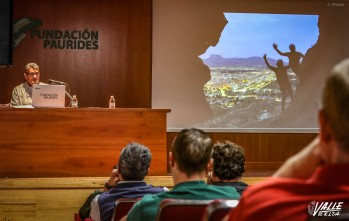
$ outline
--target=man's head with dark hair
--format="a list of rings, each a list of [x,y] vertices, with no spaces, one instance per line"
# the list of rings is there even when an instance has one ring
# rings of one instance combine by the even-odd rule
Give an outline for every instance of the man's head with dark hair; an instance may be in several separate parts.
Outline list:
[[[176,162],[179,170],[184,173],[189,177],[193,174],[201,173],[206,170],[208,164],[211,158],[212,148],[212,141],[208,134],[199,129],[191,128],[181,130],[177,135],[173,143],[172,148],[172,153],[173,159],[171,160]],[[172,166],[174,162],[171,162]]]
[[[245,160],[244,149],[240,146],[236,144],[229,141],[223,142],[218,142],[213,145],[213,156],[212,154],[213,162],[213,172],[214,176],[219,178],[219,180],[232,180],[238,178],[240,178],[245,171]]]
[[[147,175],[149,167],[150,167],[151,159],[151,154],[149,148],[145,146],[138,143],[128,143],[122,150],[120,154],[119,162],[119,166],[118,170],[124,180],[133,180],[138,181],[143,180],[146,175]]]

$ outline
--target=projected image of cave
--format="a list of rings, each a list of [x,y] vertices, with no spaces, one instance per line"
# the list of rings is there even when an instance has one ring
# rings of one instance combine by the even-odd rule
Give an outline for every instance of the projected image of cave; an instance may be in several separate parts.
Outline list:
[[[304,83],[301,67],[304,57],[308,50],[316,44],[319,36],[318,24],[318,15],[267,14],[245,13],[224,13],[228,22],[222,33],[218,43],[215,47],[211,47],[200,57],[210,70],[211,79],[204,87],[204,92],[213,112],[213,118],[200,125],[204,127],[237,128],[265,128],[274,123],[277,118],[290,111],[290,107],[301,92],[300,88],[309,86]]]
[[[219,1],[207,0],[176,1],[172,0],[155,0],[153,25],[152,108],[170,108],[172,110],[167,119],[168,128],[175,131],[185,127],[196,127],[219,132],[231,131],[244,132],[256,131],[261,132],[317,132],[319,128],[318,115],[321,104],[323,86],[334,65],[349,56],[349,5],[347,1],[307,0],[240,0],[236,1],[226,0]]]

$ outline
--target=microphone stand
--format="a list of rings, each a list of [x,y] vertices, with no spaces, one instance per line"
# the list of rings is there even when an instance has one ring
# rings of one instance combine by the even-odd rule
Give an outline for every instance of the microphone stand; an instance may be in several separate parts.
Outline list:
[[[70,105],[68,106],[71,106],[72,98],[72,97],[69,92],[65,91],[65,94],[69,97],[70,101]],[[68,86],[68,88],[69,88],[69,87]],[[70,90],[69,89],[69,91],[70,91]]]

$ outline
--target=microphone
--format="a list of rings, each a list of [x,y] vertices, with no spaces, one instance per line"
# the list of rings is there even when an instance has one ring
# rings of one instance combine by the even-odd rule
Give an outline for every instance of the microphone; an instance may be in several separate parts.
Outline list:
[[[65,93],[70,99],[71,100],[72,100],[72,96],[70,94],[70,89],[68,84],[64,82],[54,80],[50,79],[48,81],[49,84],[64,85],[66,85],[67,89],[68,87],[69,92],[67,91],[65,91]]]
[[[49,84],[53,84],[64,85],[68,85],[64,82],[58,81],[50,79],[48,81]]]

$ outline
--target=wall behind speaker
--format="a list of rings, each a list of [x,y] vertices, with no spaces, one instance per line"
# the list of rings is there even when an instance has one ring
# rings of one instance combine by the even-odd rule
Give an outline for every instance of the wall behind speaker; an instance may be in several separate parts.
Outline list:
[[[12,57],[13,51],[13,16],[12,18],[13,10],[13,1],[11,0],[0,0],[0,65],[12,65],[13,61],[13,55]]]

